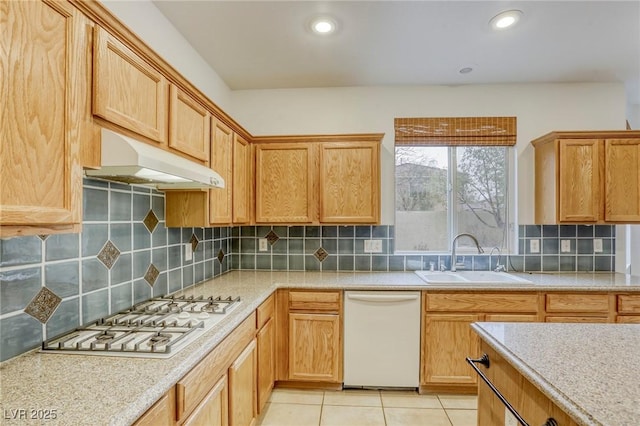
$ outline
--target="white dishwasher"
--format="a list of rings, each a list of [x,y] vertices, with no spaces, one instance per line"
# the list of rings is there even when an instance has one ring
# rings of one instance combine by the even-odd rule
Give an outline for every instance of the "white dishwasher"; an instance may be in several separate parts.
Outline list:
[[[344,387],[394,387],[413,388],[419,386],[420,334],[420,291],[346,291],[344,309]]]

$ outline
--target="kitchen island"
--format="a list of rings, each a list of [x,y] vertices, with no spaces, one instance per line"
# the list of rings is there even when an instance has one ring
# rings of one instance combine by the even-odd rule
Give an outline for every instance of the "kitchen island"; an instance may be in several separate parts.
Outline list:
[[[555,274],[523,274],[532,284],[513,286],[509,284],[486,286],[471,283],[463,285],[428,285],[412,272],[283,272],[233,271],[182,291],[186,295],[202,294],[241,297],[242,303],[222,320],[183,350],[168,359],[155,359],[47,353],[32,351],[0,364],[0,410],[3,424],[101,424],[124,425],[131,424],[172,388],[247,319],[270,296],[279,289],[330,290],[420,290],[424,293],[505,293],[524,292],[536,295],[541,300],[545,292],[588,292],[596,296],[600,293],[607,295],[607,300],[614,300],[608,293],[640,294],[640,277],[630,277],[623,274],[593,274],[589,273]],[[29,418],[31,414],[49,416],[49,419]]]
[[[569,425],[630,426],[640,424],[640,373],[637,368],[640,363],[640,324],[560,324],[538,323],[476,323],[471,326],[482,340],[481,352],[489,355],[490,367],[478,366],[521,416],[531,425],[542,425],[549,418],[554,418],[560,426]],[[478,424],[518,424],[486,384],[479,383]]]

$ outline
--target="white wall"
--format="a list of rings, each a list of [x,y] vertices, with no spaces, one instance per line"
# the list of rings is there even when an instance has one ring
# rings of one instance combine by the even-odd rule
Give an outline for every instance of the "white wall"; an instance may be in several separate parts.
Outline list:
[[[382,212],[381,223],[394,224],[394,117],[480,116],[516,116],[518,125],[518,223],[533,224],[533,150],[529,141],[552,130],[569,130],[624,129],[626,104],[623,84],[529,84],[525,85],[486,85],[395,87],[366,87],[235,91],[231,92],[231,108],[228,112],[253,135],[384,132],[382,155]]]
[[[218,75],[204,60],[150,0],[104,0],[103,4],[157,53],[222,109],[227,111],[230,95],[230,89]]]
[[[640,130],[640,105],[636,104],[627,104],[627,120],[628,120],[632,130]]]

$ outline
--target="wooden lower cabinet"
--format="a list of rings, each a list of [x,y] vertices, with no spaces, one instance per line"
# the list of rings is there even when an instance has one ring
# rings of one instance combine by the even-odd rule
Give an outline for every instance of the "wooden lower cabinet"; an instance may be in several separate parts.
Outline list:
[[[229,424],[228,419],[228,393],[227,376],[225,375],[219,380],[205,397],[203,401],[195,408],[193,412],[183,423],[184,426],[225,426]]]
[[[477,376],[464,358],[477,354],[479,346],[479,337],[471,330],[470,323],[482,321],[511,322],[533,322],[538,320],[538,308],[542,297],[535,293],[475,293],[453,292],[431,293],[424,292],[423,301],[420,392],[438,392],[471,393],[477,392]]]
[[[175,388],[173,388],[162,397],[142,416],[134,423],[134,426],[167,426],[174,425],[176,420],[175,417],[176,413],[175,404]]]
[[[252,425],[255,423],[257,411],[256,406],[256,388],[257,384],[256,375],[257,367],[256,346],[256,342],[254,339],[243,351],[229,368],[229,426],[241,426]]]
[[[256,336],[257,346],[257,363],[258,367],[257,374],[257,408],[258,414],[261,413],[269,397],[274,386],[275,378],[275,329],[274,325],[275,321],[273,318],[269,318],[266,323],[259,331]]]
[[[640,324],[640,316],[634,316],[618,315],[616,319],[616,323]]]
[[[470,324],[481,320],[481,315],[467,314],[428,314],[424,320],[423,335],[425,340],[422,346],[423,373],[422,380],[424,384],[456,386],[460,384],[469,385],[474,385],[478,382],[476,375],[466,362],[465,357],[478,352],[478,340],[471,329]]]
[[[548,419],[552,418],[561,426],[577,426],[575,422],[532,384],[519,373],[490,347],[482,341],[481,351],[473,355],[488,354],[490,361],[490,367],[479,366],[489,379],[522,417],[531,425],[543,425]],[[505,406],[485,383],[481,381],[478,387],[478,412],[477,425],[514,425],[518,423],[506,409]]]
[[[340,315],[335,314],[289,313],[289,380],[297,380],[327,382],[341,382],[341,360],[342,356],[340,335],[341,325]]]

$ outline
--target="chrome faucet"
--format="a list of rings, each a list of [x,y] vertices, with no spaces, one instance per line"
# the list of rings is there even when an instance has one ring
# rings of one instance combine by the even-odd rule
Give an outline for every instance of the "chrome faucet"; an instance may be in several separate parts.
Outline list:
[[[495,246],[491,249],[491,250],[489,254],[489,269],[491,269],[492,263],[492,256],[495,250],[496,251],[498,252],[498,256],[496,266],[493,270],[495,272],[505,272],[506,270],[505,266],[501,264],[500,263],[501,255],[501,251],[499,247]]]
[[[462,233],[455,236],[452,241],[452,245],[451,266],[451,272],[456,272],[456,243],[458,239],[463,236],[466,236],[472,239],[476,246],[480,254],[484,253],[484,251],[480,245],[477,239],[472,234],[466,233]]]

